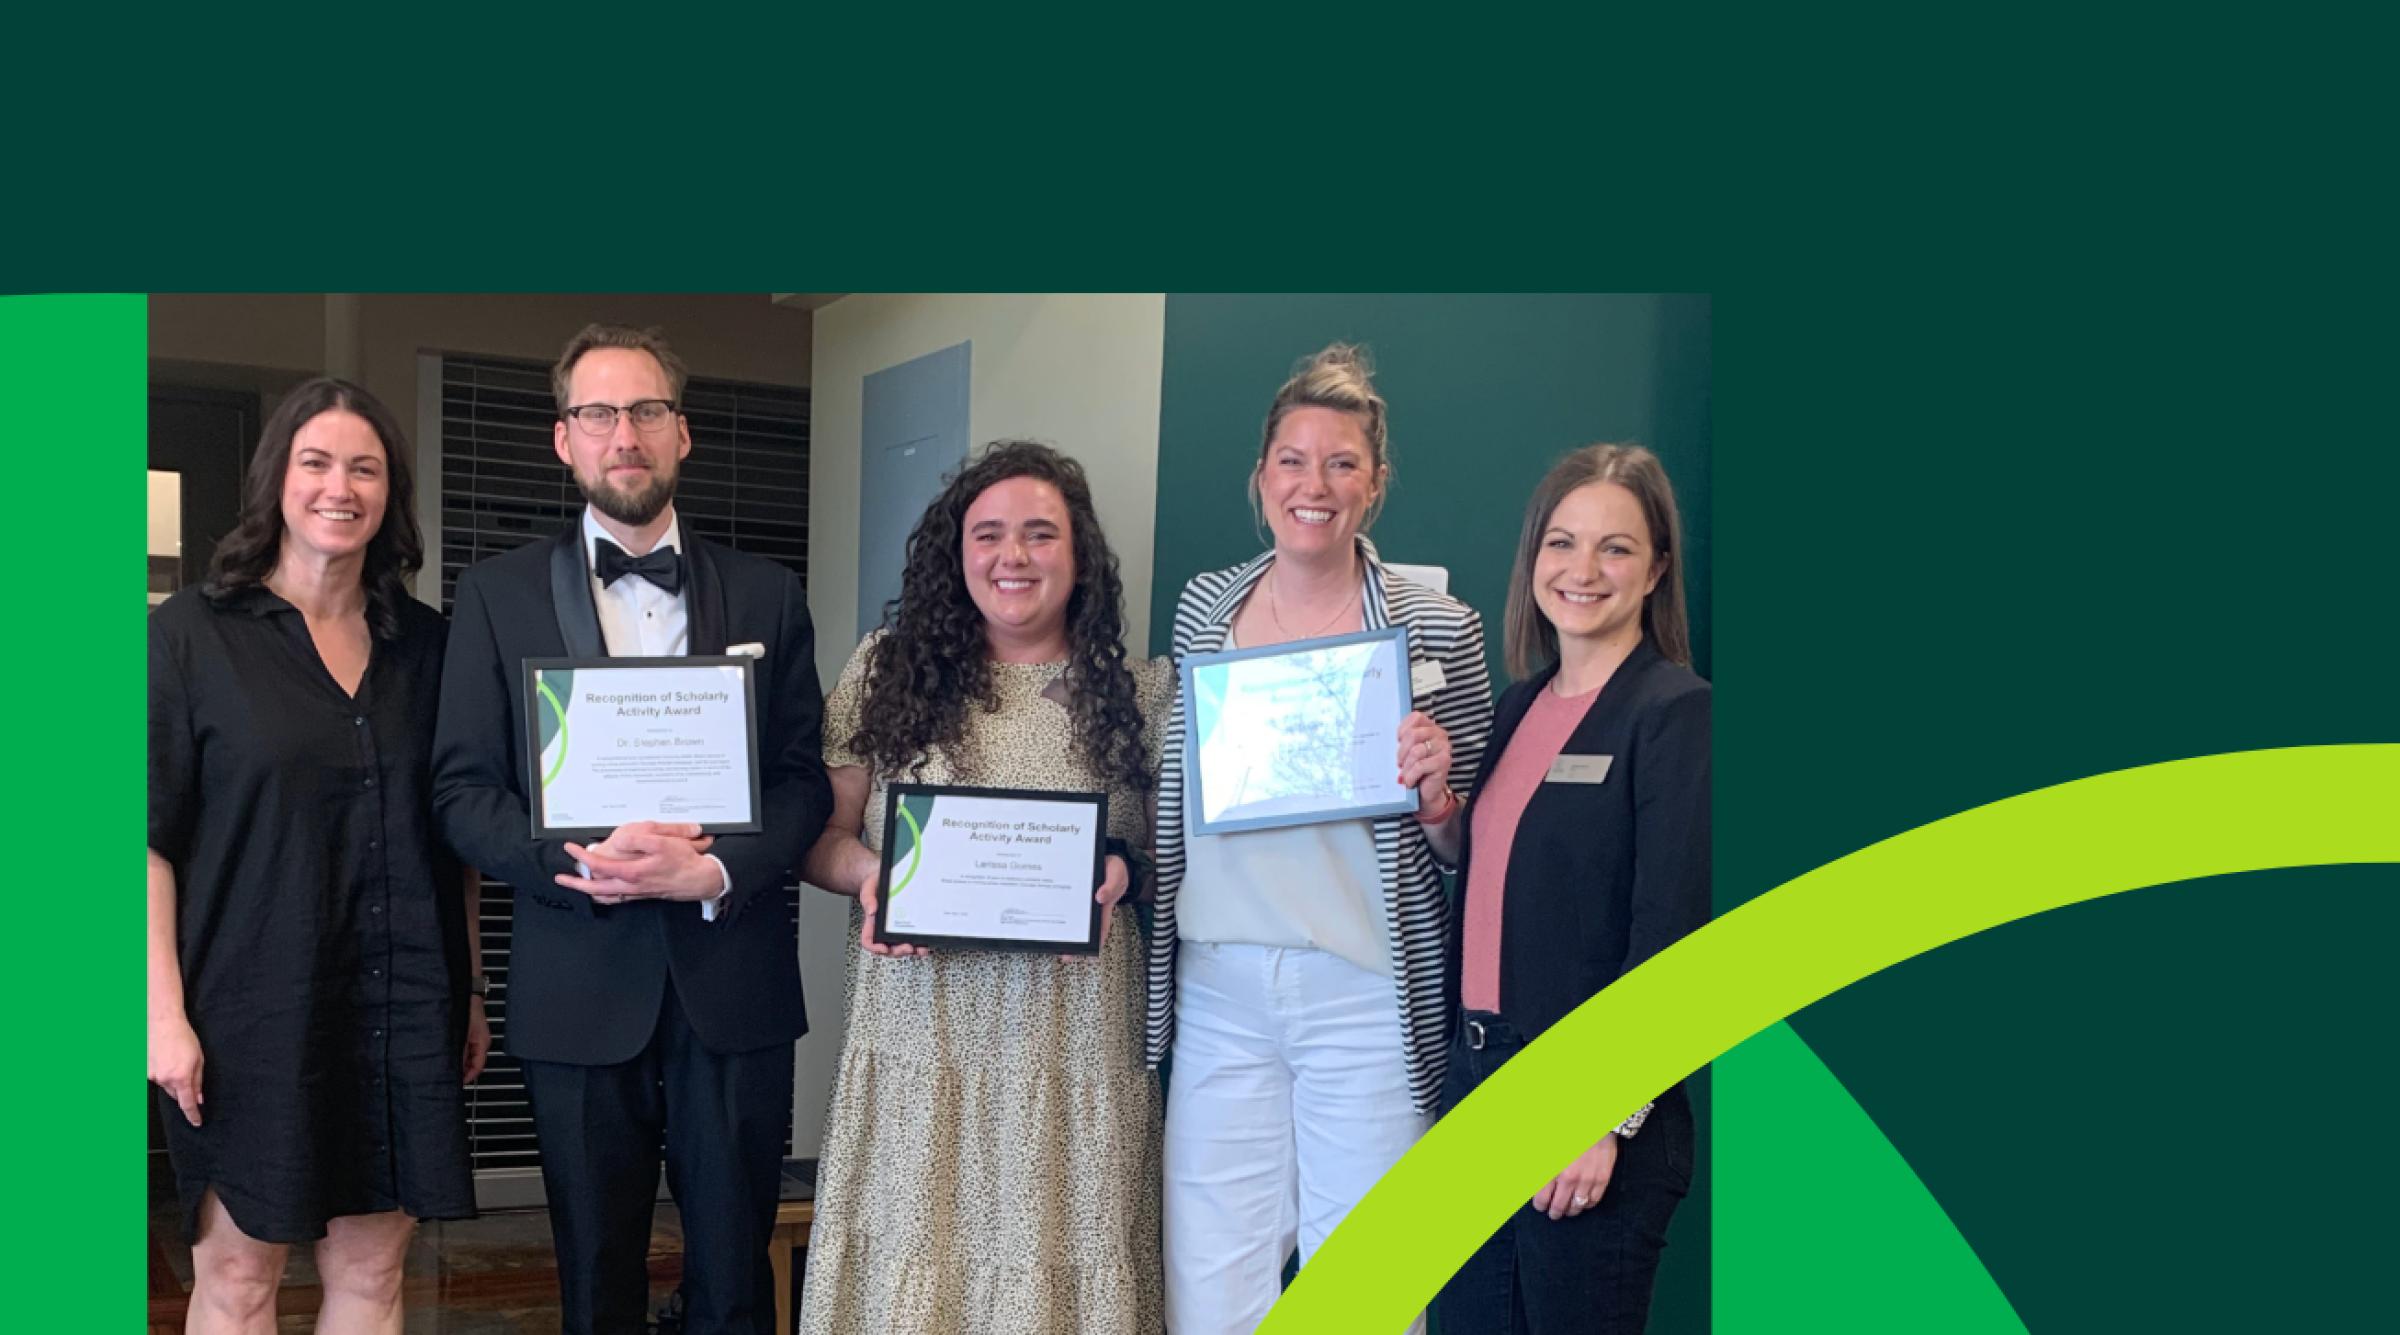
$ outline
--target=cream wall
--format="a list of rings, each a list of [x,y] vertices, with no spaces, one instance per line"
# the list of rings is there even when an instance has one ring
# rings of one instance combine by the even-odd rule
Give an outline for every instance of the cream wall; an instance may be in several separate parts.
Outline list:
[[[1030,438],[1053,445],[1085,465],[1099,515],[1121,564],[1128,616],[1126,642],[1137,649],[1148,642],[1164,321],[1164,295],[854,295],[816,311],[812,384],[810,602],[820,639],[819,662],[829,686],[863,631],[857,602],[863,377],[963,341],[972,342],[969,417],[971,447],[1004,437]]]
[[[861,466],[861,401],[864,376],[964,341],[971,341],[970,446],[1005,437],[1031,438],[1053,445],[1085,465],[1102,524],[1120,561],[1127,602],[1127,644],[1137,651],[1148,642],[1165,306],[1162,294],[1095,296],[906,296],[854,294],[817,309],[813,344],[810,537],[810,605],[817,632],[819,669],[829,690],[861,633],[857,595]],[[821,1142],[843,1019],[843,979],[851,941],[847,900],[811,891],[801,901],[801,966],[813,1031],[797,1053],[796,1153],[813,1156]]]

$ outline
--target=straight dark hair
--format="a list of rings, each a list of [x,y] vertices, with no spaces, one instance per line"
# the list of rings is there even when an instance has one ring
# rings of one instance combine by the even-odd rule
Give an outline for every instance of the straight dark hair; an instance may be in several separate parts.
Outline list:
[[[1683,535],[1673,488],[1656,454],[1637,444],[1589,444],[1563,457],[1538,485],[1526,512],[1505,609],[1504,644],[1509,672],[1518,680],[1529,679],[1559,660],[1557,631],[1539,609],[1533,594],[1533,574],[1543,535],[1560,503],[1574,490],[1597,483],[1615,483],[1632,493],[1644,513],[1656,562],[1664,565],[1660,580],[1641,608],[1641,626],[1661,656],[1688,669],[1692,662],[1683,577]]]
[[[411,460],[405,437],[394,415],[362,386],[336,378],[319,376],[293,389],[268,419],[246,473],[240,518],[236,529],[217,545],[202,592],[215,601],[263,583],[276,567],[285,530],[281,502],[295,436],[302,427],[324,412],[339,410],[355,413],[372,427],[384,448],[389,494],[382,521],[365,550],[360,580],[367,597],[366,617],[373,635],[386,640],[398,636],[400,603],[411,596],[406,583],[422,564],[423,546],[415,511]]]

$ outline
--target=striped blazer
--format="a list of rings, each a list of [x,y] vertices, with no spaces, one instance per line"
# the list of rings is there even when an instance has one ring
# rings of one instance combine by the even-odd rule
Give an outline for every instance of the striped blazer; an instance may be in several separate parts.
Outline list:
[[[1372,819],[1411,1092],[1417,1111],[1430,1114],[1437,1108],[1451,1023],[1443,982],[1452,917],[1433,854],[1414,815],[1405,813]],[[1444,683],[1439,690],[1417,695],[1416,705],[1445,729],[1453,744],[1452,787],[1464,796],[1480,763],[1492,725],[1493,709],[1480,616],[1465,604],[1385,571],[1371,542],[1360,537],[1367,572],[1363,604],[1364,628],[1407,627],[1412,665],[1439,663]],[[1174,1036],[1175,963],[1178,943],[1176,902],[1185,872],[1184,782],[1185,702],[1179,690],[1172,712],[1158,794],[1156,901],[1148,948],[1146,1060],[1153,1068],[1164,1059]],[[1241,566],[1196,576],[1186,585],[1177,607],[1172,638],[1173,656],[1222,651],[1235,613],[1275,559],[1270,551]]]

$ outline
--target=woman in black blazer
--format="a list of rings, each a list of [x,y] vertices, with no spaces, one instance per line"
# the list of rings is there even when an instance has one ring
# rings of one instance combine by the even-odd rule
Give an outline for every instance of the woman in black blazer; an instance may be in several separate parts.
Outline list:
[[[1707,920],[1710,901],[1710,686],[1692,672],[1681,573],[1681,533],[1671,487],[1655,455],[1639,446],[1593,445],[1566,457],[1541,483],[1528,510],[1506,610],[1507,656],[1517,683],[1503,697],[1475,783],[1462,880],[1467,888],[1448,979],[1461,1011],[1442,1093],[1445,1113],[1539,1034],[1609,983]],[[1442,1335],[1642,1331],[1668,1223],[1691,1181],[1695,1138],[1688,1099],[1678,1084],[1577,1157],[1467,1263],[1435,1302]]]

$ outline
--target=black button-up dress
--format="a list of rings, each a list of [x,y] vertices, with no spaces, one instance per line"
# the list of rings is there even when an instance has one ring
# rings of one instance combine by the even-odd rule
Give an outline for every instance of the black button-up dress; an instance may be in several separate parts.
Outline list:
[[[169,1100],[162,1110],[187,1228],[195,1227],[202,1194],[213,1187],[243,1233],[263,1241],[298,1243],[321,1238],[331,1217],[400,1209],[420,1218],[460,1218],[474,1213],[461,1084],[467,960],[461,871],[434,836],[430,805],[430,756],[446,627],[437,611],[404,599],[401,634],[375,640],[357,696],[345,694],[321,662],[299,610],[261,587],[214,600],[188,589],[157,608],[149,623],[149,846],[173,865],[177,890],[176,933],[187,1011],[203,1051],[201,1127],[193,1128]]]

